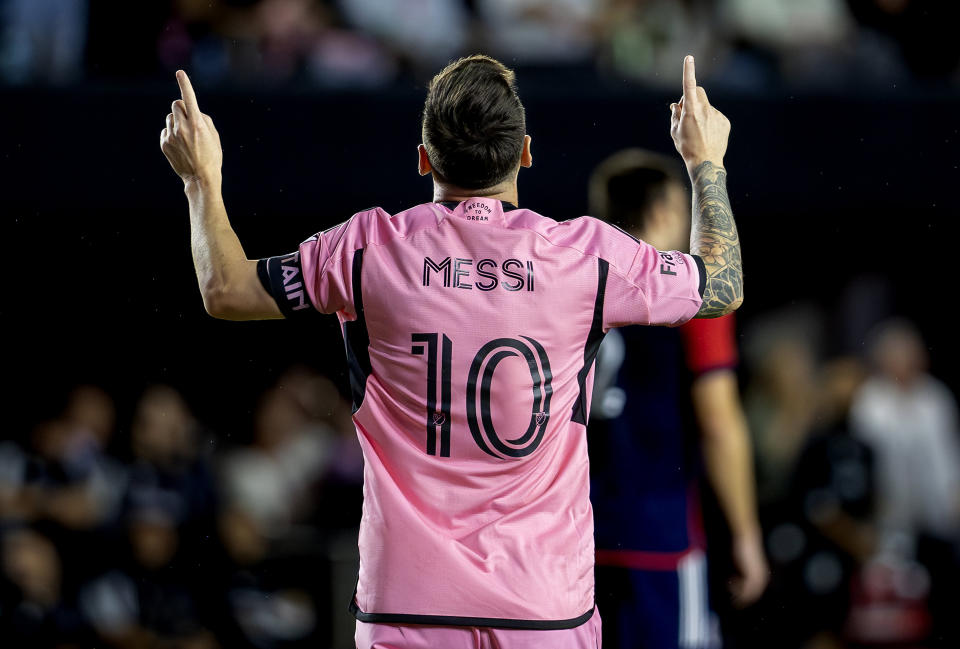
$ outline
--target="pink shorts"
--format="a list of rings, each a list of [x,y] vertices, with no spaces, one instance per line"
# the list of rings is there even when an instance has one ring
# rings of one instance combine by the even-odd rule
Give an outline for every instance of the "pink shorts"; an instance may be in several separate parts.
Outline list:
[[[488,627],[450,627],[426,625],[399,625],[357,622],[355,637],[356,649],[587,649],[602,649],[600,613],[596,608],[592,617],[585,623],[575,628],[555,630],[530,630],[500,629]]]

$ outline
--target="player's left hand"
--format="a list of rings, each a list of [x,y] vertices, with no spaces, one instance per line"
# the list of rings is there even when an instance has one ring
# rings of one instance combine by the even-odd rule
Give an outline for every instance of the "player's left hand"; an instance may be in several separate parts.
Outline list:
[[[171,112],[166,118],[166,127],[161,131],[160,140],[161,149],[175,172],[186,182],[193,180],[219,180],[222,163],[222,152],[220,138],[211,118],[200,112],[192,85],[185,72],[180,70],[176,74],[182,97],[172,103]]]
[[[738,574],[730,581],[730,588],[734,604],[738,607],[746,607],[758,600],[766,589],[769,579],[769,568],[764,553],[761,533],[734,536],[732,546],[732,557],[734,566]]]

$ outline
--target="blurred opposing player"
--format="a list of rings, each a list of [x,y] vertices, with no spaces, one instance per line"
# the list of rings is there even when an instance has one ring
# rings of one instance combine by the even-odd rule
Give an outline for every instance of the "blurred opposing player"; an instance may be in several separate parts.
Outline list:
[[[336,313],[342,325],[354,397],[354,421],[366,463],[359,578],[351,609],[357,619],[357,647],[540,647],[597,649],[601,640],[593,586],[594,549],[585,428],[589,411],[593,365],[600,340],[609,328],[629,324],[680,324],[695,316],[716,317],[735,309],[743,299],[739,240],[726,195],[723,161],[730,124],[696,85],[692,56],[684,61],[682,105],[673,110],[671,132],[692,178],[697,208],[691,235],[692,254],[663,252],[589,216],[561,223],[517,207],[517,174],[532,162],[523,109],[510,70],[489,57],[473,56],[452,63],[431,81],[424,109],[418,170],[434,175],[434,200],[391,216],[378,208],[357,213],[346,222],[308,239],[293,253],[259,261],[248,260],[228,221],[221,194],[221,148],[211,119],[201,113],[188,78],[179,71],[182,101],[175,102],[161,136],[161,148],[184,183],[190,207],[194,261],[205,307],[213,316],[230,319],[296,317],[313,312]]]
[[[743,606],[761,596],[768,574],[756,512],[751,447],[734,372],[737,356],[733,313],[716,319],[691,321],[675,329],[630,326],[611,331],[599,347],[593,416],[606,422],[590,432],[591,454],[596,471],[591,479],[597,542],[597,603],[604,612],[607,646],[616,649],[698,649],[717,646],[717,634],[709,614],[704,547],[697,483],[701,460],[733,535],[733,561],[738,573],[731,585],[734,600]],[[631,149],[618,152],[600,164],[590,180],[590,211],[660,250],[683,249],[690,232],[689,199],[672,160],[642,150]]]

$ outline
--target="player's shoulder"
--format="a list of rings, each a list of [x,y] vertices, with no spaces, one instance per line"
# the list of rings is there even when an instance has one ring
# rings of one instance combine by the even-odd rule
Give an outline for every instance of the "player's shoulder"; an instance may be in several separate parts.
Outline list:
[[[560,221],[541,215],[531,210],[517,210],[510,213],[510,227],[530,229],[552,245],[578,251],[583,255],[601,258],[608,262],[615,268],[623,269],[629,267],[640,248],[648,245],[619,228],[592,216],[582,216]]]
[[[385,245],[394,240],[407,238],[417,230],[437,225],[440,216],[432,202],[411,207],[393,215],[381,206],[370,207],[356,212],[346,221],[334,227],[330,231],[341,230],[345,236],[364,245]]]

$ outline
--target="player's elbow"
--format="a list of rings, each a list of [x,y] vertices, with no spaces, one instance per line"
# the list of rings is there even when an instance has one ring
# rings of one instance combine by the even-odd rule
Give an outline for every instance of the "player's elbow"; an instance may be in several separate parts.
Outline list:
[[[702,319],[709,319],[718,318],[729,314],[737,310],[742,304],[743,300],[742,296],[731,299],[722,299],[718,297],[709,295],[705,295],[700,309],[694,317]]]
[[[227,314],[224,297],[221,290],[213,289],[204,289],[202,293],[203,304],[207,314],[215,318],[222,319],[226,319]]]
[[[227,288],[221,287],[207,287],[202,290],[202,295],[204,307],[208,315],[218,319],[229,320],[239,320],[241,312],[237,307],[237,301]]]
[[[743,302],[742,290],[740,296],[732,300],[723,310],[723,315],[726,315],[732,313],[738,309],[739,309]]]

